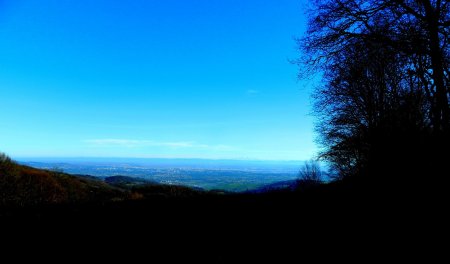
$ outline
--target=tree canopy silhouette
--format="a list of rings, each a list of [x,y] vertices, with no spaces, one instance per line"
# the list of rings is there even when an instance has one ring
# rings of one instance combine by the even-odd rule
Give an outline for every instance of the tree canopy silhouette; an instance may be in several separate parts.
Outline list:
[[[450,38],[450,3],[446,1],[421,0],[417,1],[399,0],[368,1],[356,0],[316,0],[310,13],[309,26],[306,36],[298,40],[301,49],[304,55],[298,62],[301,66],[308,65],[305,71],[322,72],[323,80],[314,93],[316,114],[319,118],[317,129],[320,135],[320,142],[325,147],[321,156],[332,163],[334,169],[342,176],[369,174],[379,174],[384,170],[390,169],[391,174],[404,174],[408,167],[427,171],[443,163],[447,156],[450,127],[449,93],[450,85]]]

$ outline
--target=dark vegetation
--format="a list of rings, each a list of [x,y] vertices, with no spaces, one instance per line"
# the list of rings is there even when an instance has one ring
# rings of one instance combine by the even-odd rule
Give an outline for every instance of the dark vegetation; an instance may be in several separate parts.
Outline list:
[[[133,252],[126,257],[142,257],[141,253],[151,252],[152,261],[163,256],[164,262],[176,260],[217,263],[245,258],[253,260],[275,256],[278,261],[291,254],[276,255],[277,249],[273,247],[264,256],[258,252],[264,248],[268,249],[268,237],[279,233],[284,234],[295,225],[297,211],[292,209],[299,198],[293,190],[279,187],[258,193],[228,193],[221,191],[205,191],[181,186],[163,185],[140,179],[118,176],[110,177],[100,180],[84,175],[69,175],[58,171],[40,170],[18,164],[2,154],[0,168],[2,203],[0,207],[0,219],[3,227],[2,238],[11,246],[16,245],[10,241],[20,241],[22,249],[55,250],[68,254],[80,245],[89,249],[104,247],[115,252],[113,256],[125,252]],[[264,243],[257,243],[260,237]],[[309,204],[305,198],[305,205]]]
[[[446,164],[449,160],[450,126],[449,94],[450,86],[450,3],[446,1],[421,0],[417,1],[402,0],[368,1],[341,0],[333,1],[318,0],[310,14],[309,29],[306,36],[298,41],[305,56],[297,61],[303,69],[302,74],[316,72],[323,74],[323,79],[314,93],[318,138],[323,148],[320,158],[329,162],[336,177],[368,182],[377,188],[393,188],[394,193],[409,185],[437,187],[440,182],[444,182],[448,169]]]
[[[43,205],[48,204],[55,204],[82,203],[92,201],[105,201],[113,199],[124,199],[127,194],[102,182],[87,178],[75,177],[56,171],[47,171],[19,165],[3,154],[0,154],[0,208],[7,207],[26,207]]]
[[[10,190],[11,186],[2,181],[2,195],[3,203],[0,209],[0,220],[2,228],[2,238],[6,245],[2,247],[3,257],[17,248],[17,244],[23,250],[40,252],[32,258],[45,259],[55,253],[82,258],[95,256],[104,259],[135,261],[145,258],[166,263],[193,261],[197,263],[231,263],[243,261],[251,263],[265,261],[280,263],[291,263],[292,259],[302,259],[312,255],[317,259],[328,254],[315,255],[317,251],[341,249],[342,240],[362,254],[374,254],[380,258],[388,255],[392,258],[407,253],[396,246],[400,242],[409,250],[422,246],[424,241],[436,232],[433,228],[445,221],[444,214],[434,210],[445,204],[422,196],[393,199],[381,190],[374,192],[372,186],[356,185],[345,180],[321,184],[314,173],[314,163],[309,163],[301,173],[306,177],[296,182],[286,182],[267,187],[259,192],[243,193],[207,192],[180,186],[162,185],[121,176],[108,178],[103,182],[86,176],[73,176],[59,172],[40,170],[16,164],[3,155],[1,166],[2,179],[10,181],[13,176],[16,184],[14,195]],[[420,225],[429,224],[431,218],[434,224],[423,230]],[[26,254],[13,256],[20,259]],[[411,231],[409,224],[414,225],[415,229]],[[421,220],[424,214],[429,220]],[[28,186],[38,184],[39,188]],[[50,197],[64,197],[57,200]]]

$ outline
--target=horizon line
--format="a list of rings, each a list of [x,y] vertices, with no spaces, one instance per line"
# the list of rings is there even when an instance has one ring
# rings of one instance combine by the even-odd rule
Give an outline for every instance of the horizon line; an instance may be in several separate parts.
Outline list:
[[[19,160],[30,159],[145,159],[149,160],[153,159],[170,160],[197,160],[220,161],[259,161],[264,162],[262,161],[285,162],[303,162],[307,160],[295,159],[268,159],[246,158],[215,158],[193,157],[131,157],[109,156],[11,156],[12,160],[21,159]]]

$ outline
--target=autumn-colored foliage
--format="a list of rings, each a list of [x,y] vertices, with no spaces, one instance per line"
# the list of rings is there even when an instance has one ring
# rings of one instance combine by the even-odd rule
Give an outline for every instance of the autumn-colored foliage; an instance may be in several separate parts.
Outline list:
[[[16,163],[4,154],[0,153],[0,208],[11,207],[20,207],[39,206],[53,204],[72,204],[116,202],[131,200],[135,200],[177,198],[192,197],[205,194],[205,192],[187,187],[171,185],[163,185],[151,182],[127,183],[127,177],[109,177],[109,181],[87,177],[70,175],[57,170],[43,170],[21,165]]]
[[[113,188],[105,183],[98,181],[75,177],[59,172],[45,170],[41,170],[17,164],[4,154],[0,154],[0,206],[30,206],[60,203],[77,203],[82,202],[108,200],[126,195],[123,191]]]

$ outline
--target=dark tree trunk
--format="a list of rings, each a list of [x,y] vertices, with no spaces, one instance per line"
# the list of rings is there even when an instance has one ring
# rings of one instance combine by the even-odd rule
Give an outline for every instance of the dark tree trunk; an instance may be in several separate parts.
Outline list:
[[[436,109],[434,129],[438,132],[449,132],[449,123],[450,117],[446,85],[444,81],[443,54],[440,44],[439,33],[439,23],[438,25],[439,15],[436,9],[432,7],[430,1],[423,0],[422,3],[425,9],[429,35],[430,55],[432,65],[434,84],[436,88],[435,101],[436,105],[435,109]]]

